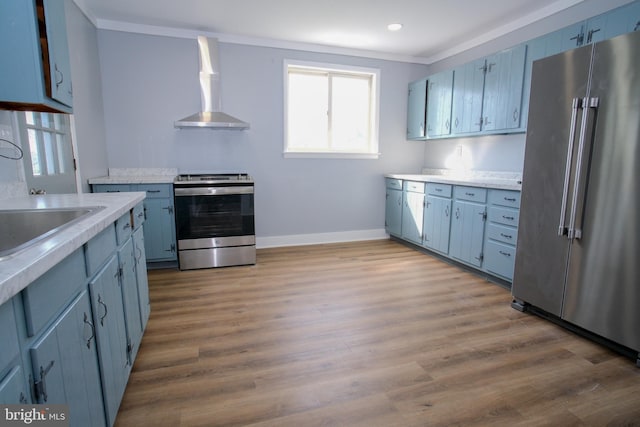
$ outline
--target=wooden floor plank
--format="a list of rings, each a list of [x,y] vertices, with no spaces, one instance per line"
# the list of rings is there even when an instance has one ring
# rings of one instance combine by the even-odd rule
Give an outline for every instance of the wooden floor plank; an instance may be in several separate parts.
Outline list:
[[[258,250],[257,265],[192,271],[150,270],[149,282],[152,313],[116,422],[116,426],[397,426],[454,425],[557,426],[640,425],[640,372],[633,362],[542,319],[511,309],[509,291],[449,264],[393,241],[377,241]]]

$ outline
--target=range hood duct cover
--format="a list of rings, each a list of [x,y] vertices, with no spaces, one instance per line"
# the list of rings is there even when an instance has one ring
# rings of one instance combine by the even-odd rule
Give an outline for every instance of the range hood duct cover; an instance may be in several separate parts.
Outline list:
[[[197,40],[198,42],[199,60],[200,67],[199,78],[201,94],[202,111],[186,117],[173,123],[176,128],[198,128],[221,129],[234,129],[238,130],[249,129],[250,124],[229,115],[221,111],[220,82],[219,57],[218,54],[218,42],[216,38],[208,38],[204,36],[198,36]]]

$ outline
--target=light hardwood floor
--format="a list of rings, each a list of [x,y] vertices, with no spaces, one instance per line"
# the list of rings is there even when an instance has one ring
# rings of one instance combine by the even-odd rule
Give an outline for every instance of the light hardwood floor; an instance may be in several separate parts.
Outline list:
[[[501,287],[393,241],[379,241],[259,250],[257,265],[194,271],[156,270],[149,273],[152,312],[115,426],[441,426],[464,425],[516,426],[640,426],[640,371],[634,362],[533,315],[520,313],[510,308],[510,293]]]

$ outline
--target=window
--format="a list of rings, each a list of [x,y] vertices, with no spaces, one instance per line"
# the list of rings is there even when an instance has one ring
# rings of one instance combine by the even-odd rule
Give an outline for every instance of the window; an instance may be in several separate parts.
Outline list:
[[[285,157],[378,158],[378,96],[379,70],[292,61],[285,61]]]
[[[28,147],[31,159],[32,172],[34,176],[49,176],[66,174],[73,170],[71,150],[71,143],[68,136],[69,130],[69,120],[67,115],[59,114],[32,112],[24,112],[24,125],[28,142]]]

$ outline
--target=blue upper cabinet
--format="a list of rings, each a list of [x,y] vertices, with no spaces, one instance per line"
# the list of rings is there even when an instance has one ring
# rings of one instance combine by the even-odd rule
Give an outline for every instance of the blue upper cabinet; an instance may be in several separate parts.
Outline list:
[[[422,140],[426,139],[426,113],[427,91],[427,79],[423,79],[409,84],[408,95],[407,124],[407,139],[412,140]]]
[[[64,0],[2,0],[0,4],[0,55],[3,59],[2,64],[2,78],[0,82],[0,108],[4,109],[72,113],[72,95],[70,65],[65,21]]]
[[[447,136],[451,133],[451,115],[453,88],[453,70],[449,70],[432,75],[428,79],[427,106],[427,137],[432,138]]]
[[[487,57],[482,112],[483,121],[482,126],[482,131],[500,131],[519,128],[520,124],[526,45],[521,45],[514,48],[505,50],[496,54]]]
[[[640,29],[640,2],[637,1],[602,14],[559,30],[562,34],[562,51],[568,50],[588,44],[594,43],[611,38]]]
[[[453,102],[452,109],[452,134],[463,134],[480,131],[482,123],[482,100],[483,100],[485,60],[481,60],[473,61],[459,67],[454,70]]]

